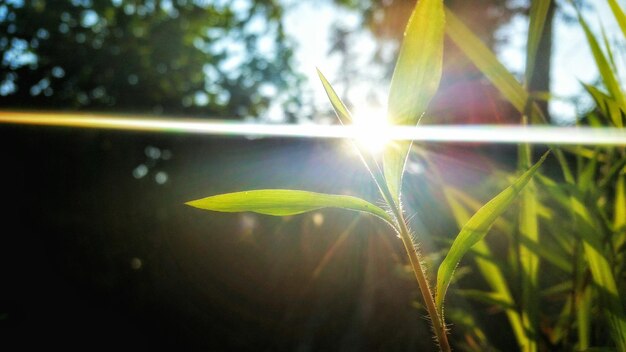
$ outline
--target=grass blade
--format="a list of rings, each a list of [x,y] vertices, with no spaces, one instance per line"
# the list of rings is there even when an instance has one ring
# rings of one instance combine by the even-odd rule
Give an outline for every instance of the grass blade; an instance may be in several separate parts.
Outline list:
[[[442,73],[443,51],[445,20],[443,0],[420,0],[415,7],[406,28],[402,45],[392,78],[388,100],[388,122],[393,125],[416,125],[423,114],[438,88]],[[396,204],[399,204],[399,198],[406,159],[411,146],[411,142],[393,142],[385,149],[383,157],[384,172],[387,184]]]
[[[626,231],[624,230],[626,227],[626,173],[619,175],[616,185],[615,190],[614,212],[613,227],[617,233],[616,234],[613,246],[616,248],[621,248],[626,242]]]
[[[319,69],[316,70],[327,95],[339,120],[342,125],[347,125],[352,123],[352,116],[348,109],[336,93],[332,86]],[[383,188],[387,186],[382,172],[375,158],[370,151],[360,149],[358,144],[354,143],[355,148],[356,148],[361,159],[370,173],[374,181],[378,187],[383,198],[390,204],[391,204],[388,199],[387,192]]]
[[[500,294],[495,292],[490,292],[474,289],[465,289],[463,290],[458,290],[457,293],[461,296],[467,298],[493,306],[497,307],[503,311],[516,309],[514,303],[508,300],[508,297],[504,297]]]
[[[624,36],[624,39],[626,39],[626,16],[623,11],[618,4],[616,0],[608,0],[611,9],[615,17]]]
[[[316,69],[319,77],[321,81],[327,95],[336,113],[338,118],[343,125],[347,125],[351,123],[352,119],[351,114],[348,109],[343,102],[336,93],[329,81],[325,77],[317,67]]]
[[[617,79],[607,58],[601,48],[596,38],[590,29],[587,23],[582,16],[577,6],[576,9],[579,21],[583,29],[598,69],[607,89],[613,98],[618,102],[623,105],[625,100]]]
[[[583,242],[583,248],[593,280],[601,298],[601,303],[608,321],[611,334],[619,350],[626,350],[626,313],[618,291],[617,284],[611,265],[605,251],[600,228],[597,221],[577,195],[572,195],[570,200],[571,202],[570,206],[574,213],[579,235]]]
[[[583,83],[583,86],[587,91],[594,99],[597,105],[598,109],[602,112],[605,117],[609,118],[609,121],[614,125],[619,128],[623,127],[623,121],[622,117],[624,109],[615,99],[596,88],[596,87],[589,85]]]
[[[502,96],[507,100],[522,114],[527,114],[529,95],[524,88],[508,70],[501,64],[497,58],[483,42],[448,9],[446,7],[446,34],[499,91]],[[553,148],[557,159],[561,167],[566,180],[573,183],[573,175],[560,148],[555,146]],[[533,122],[546,123],[545,118],[538,107],[532,103],[530,117]]]
[[[392,78],[388,101],[388,119],[391,124],[398,125],[416,125],[438,88],[442,72],[443,45],[445,22],[443,0],[420,0],[414,9],[405,31],[402,45]]]
[[[523,349],[528,352],[537,350],[537,341],[539,309],[538,271],[539,267],[539,256],[534,249],[540,247],[539,239],[538,216],[538,203],[536,195],[536,189],[532,178],[521,192],[519,220],[518,247],[517,246],[521,278],[521,305],[522,321],[524,330],[528,337],[528,343]],[[531,166],[532,150],[530,144],[524,144],[519,146],[519,156],[518,167],[521,171]],[[526,122],[525,117],[522,122]]]
[[[528,98],[528,94],[520,83],[515,78],[499,61],[489,48],[459,19],[448,9],[446,9],[446,34],[485,76],[516,109],[523,113],[525,109]]]
[[[187,202],[187,205],[205,210],[224,212],[254,212],[267,215],[282,216],[295,215],[327,207],[338,208],[368,213],[376,216],[393,225],[393,220],[384,210],[362,199],[350,196],[324,194],[297,190],[265,189],[222,194]]]
[[[527,45],[526,72],[526,84],[529,84],[534,71],[535,62],[538,48],[543,33],[548,12],[551,4],[551,0],[536,0],[531,2],[528,38]]]
[[[438,311],[443,311],[443,302],[447,289],[457,265],[466,252],[474,245],[484,237],[491,226],[495,221],[507,208],[532,177],[548,155],[547,152],[535,165],[523,174],[511,185],[487,203],[476,213],[472,217],[465,225],[457,236],[448,253],[438,269],[437,280],[436,303]]]

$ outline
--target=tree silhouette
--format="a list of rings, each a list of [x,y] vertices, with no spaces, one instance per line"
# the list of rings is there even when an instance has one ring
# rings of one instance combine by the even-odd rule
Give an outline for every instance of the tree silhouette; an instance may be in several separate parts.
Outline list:
[[[219,2],[196,0],[148,0],[142,1],[122,0],[102,1],[25,0],[4,2],[0,7],[0,104],[5,107],[111,111],[249,117],[260,116],[274,100],[294,111],[299,105],[300,76],[295,72],[292,61],[292,48],[285,35],[281,20],[283,7],[275,1]]]

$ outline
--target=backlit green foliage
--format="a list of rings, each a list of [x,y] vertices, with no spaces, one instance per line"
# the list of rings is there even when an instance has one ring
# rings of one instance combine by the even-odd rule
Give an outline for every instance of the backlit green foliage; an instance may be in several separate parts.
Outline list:
[[[387,221],[402,240],[419,286],[423,305],[430,319],[439,349],[450,350],[444,304],[447,292],[480,302],[505,313],[520,350],[584,350],[592,348],[615,348],[626,351],[626,316],[623,299],[626,279],[626,151],[623,147],[612,149],[590,147],[552,148],[561,171],[560,175],[543,174],[540,168],[548,153],[534,162],[532,147],[520,144],[517,174],[505,174],[507,187],[484,205],[468,193],[441,182],[441,190],[460,231],[445,249],[446,256],[438,268],[436,292],[431,291],[425,265],[430,265],[417,250],[412,238],[420,239],[420,234],[410,234],[400,200],[405,162],[411,143],[390,143],[381,160],[366,150],[359,151],[378,188],[389,213],[361,199],[300,191],[272,190],[240,192],[208,197],[187,204],[208,210],[229,212],[251,211],[272,215],[291,215],[325,207],[334,207],[367,212]],[[417,124],[435,92],[440,80],[444,32],[518,111],[520,124],[547,123],[527,90],[527,82],[519,82],[478,37],[438,0],[422,0],[417,3],[408,25],[390,88],[388,120],[393,124]],[[597,109],[577,118],[577,124],[622,128],[624,124],[624,94],[619,81],[608,40],[599,41],[579,13],[579,18],[604,83],[603,87],[584,85],[597,104]],[[530,14],[526,81],[531,77],[550,1],[534,0]],[[452,322],[459,318],[458,326],[475,345],[458,344],[469,349],[478,350],[489,348],[489,332],[482,329],[469,313],[452,309]],[[467,257],[471,258],[490,289],[484,290],[464,287],[456,289],[454,274],[458,265],[468,265]],[[350,124],[352,119],[349,111],[326,78],[318,71],[322,84],[341,123]],[[510,258],[505,262],[498,260],[489,242],[489,232],[497,232],[507,239],[505,249]],[[623,12],[615,1],[609,1],[621,29],[626,22]],[[548,297],[558,309],[556,314],[539,308]],[[437,167],[424,156],[430,172],[438,175]],[[503,185],[501,173],[493,184]],[[545,273],[557,273],[548,279]]]

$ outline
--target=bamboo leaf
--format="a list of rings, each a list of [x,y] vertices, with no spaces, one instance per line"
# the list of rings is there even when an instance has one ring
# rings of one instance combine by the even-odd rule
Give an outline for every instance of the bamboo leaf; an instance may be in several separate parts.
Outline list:
[[[614,98],[606,94],[593,86],[589,85],[583,83],[583,86],[594,99],[596,102],[598,108],[606,117],[610,118],[610,121],[617,127],[623,127],[622,113],[625,109]]]
[[[526,83],[529,83],[534,71],[536,56],[539,45],[545,25],[546,18],[551,4],[551,0],[536,0],[531,2],[531,6],[529,18],[529,28],[527,46],[526,73]]]
[[[620,296],[618,291],[617,284],[608,256],[605,251],[602,239],[602,231],[598,225],[598,221],[576,194],[572,194],[570,206],[574,214],[579,235],[583,242],[583,248],[594,283],[602,298],[601,303],[608,320],[611,334],[619,350],[626,350],[626,313]]]
[[[503,213],[524,187],[531,179],[548,154],[546,152],[539,161],[523,174],[510,186],[504,190],[486,204],[476,213],[472,217],[461,230],[450,249],[447,255],[439,267],[437,275],[437,281],[436,302],[437,308],[441,313],[443,306],[443,301],[449,284],[452,278],[455,269],[461,259],[470,248],[484,237],[491,226],[499,216]]]
[[[476,263],[483,277],[498,296],[510,306],[514,306],[514,300],[500,266],[493,262],[493,256],[484,239],[477,242],[472,249],[478,254],[475,258]],[[444,195],[452,211],[460,230],[470,218],[470,212],[460,203],[464,203],[476,211],[481,208],[480,203],[461,191],[445,185],[443,185],[443,189]],[[505,312],[509,320],[519,346],[523,350],[529,343],[528,339],[523,328],[521,316],[516,309],[507,309]]]
[[[592,189],[596,187],[594,182],[596,174],[597,166],[597,157],[594,157],[588,162],[586,164],[582,169],[579,176],[578,184],[580,191],[585,192],[590,189]]]
[[[282,216],[295,215],[327,207],[338,208],[369,213],[393,224],[391,217],[382,209],[362,199],[350,196],[324,194],[297,190],[265,189],[222,194],[187,202],[187,205],[205,210],[224,212],[254,212],[267,215]]]
[[[614,248],[621,248],[626,242],[626,173],[618,176],[615,190],[614,213],[613,226],[616,232],[614,239]]]
[[[392,78],[388,100],[388,122],[393,125],[416,125],[439,87],[442,71],[445,18],[443,0],[420,0],[415,7],[405,30],[404,37]],[[385,150],[383,156],[384,173],[388,187],[394,200],[398,205],[406,159],[411,146],[411,142],[393,142]]]
[[[621,29],[624,36],[624,39],[626,39],[626,16],[623,11],[618,4],[616,0],[608,0],[609,4],[614,15]]]
[[[456,45],[485,76],[499,91],[502,96],[507,100],[522,114],[526,114],[528,109],[528,104],[529,95],[524,88],[508,70],[501,64],[497,58],[483,42],[468,28],[450,10],[446,8],[446,34]],[[557,159],[562,169],[565,178],[567,182],[573,182],[573,176],[566,159],[559,147],[553,147]],[[536,104],[531,104],[530,116],[533,122],[545,123],[545,118]]]
[[[614,75],[619,75],[615,61],[615,60],[608,37],[604,27],[601,23],[600,27],[604,45],[607,52],[608,59],[611,66],[612,71],[616,74]]]
[[[412,142],[408,141],[391,141],[385,147],[383,154],[383,166],[386,183],[395,204],[400,204],[400,197],[403,175],[406,162]]]
[[[348,109],[336,93],[332,86],[319,69],[316,70],[327,95],[339,120],[342,125],[349,125],[352,121],[352,116]],[[382,196],[386,199],[385,194],[381,187],[386,187],[386,184],[379,166],[376,160],[370,151],[366,150],[362,150],[355,142],[355,147],[357,150],[362,161],[370,173],[375,183],[381,191]]]
[[[499,61],[489,48],[459,19],[448,9],[446,9],[446,34],[500,92],[519,112],[523,113],[526,107],[526,103],[528,99],[528,94],[520,83],[515,78]]]
[[[388,119],[391,124],[398,125],[416,125],[438,88],[442,73],[443,41],[445,22],[445,18],[442,0],[420,0],[414,9],[405,31],[402,45],[392,78],[388,100]]]
[[[480,290],[472,289],[465,289],[456,291],[460,296],[472,299],[486,304],[496,306],[504,311],[517,309],[516,308],[512,301],[509,300],[508,297],[504,297],[500,294],[496,292],[489,292]]]
[[[609,92],[614,99],[621,104],[624,104],[625,100],[617,79],[609,63],[596,38],[590,29],[587,23],[582,16],[582,15],[577,7],[576,9],[579,21],[583,29],[597,66],[601,76]]]
[[[325,77],[317,67],[316,69],[319,77],[321,81],[327,95],[336,113],[338,118],[343,125],[347,125],[352,122],[352,118],[350,113],[348,109],[343,102],[336,93],[329,81]]]
[[[539,300],[538,283],[539,256],[534,249],[540,247],[539,240],[538,217],[537,211],[538,205],[536,190],[532,178],[521,192],[521,197],[519,219],[519,246],[518,246],[521,277],[521,288],[522,294],[521,298],[522,316],[522,321],[525,333],[527,334],[529,343],[526,351],[537,351],[537,339],[539,308],[538,304]],[[519,169],[521,170],[529,167],[531,162],[531,148],[529,144],[525,144],[519,146]]]

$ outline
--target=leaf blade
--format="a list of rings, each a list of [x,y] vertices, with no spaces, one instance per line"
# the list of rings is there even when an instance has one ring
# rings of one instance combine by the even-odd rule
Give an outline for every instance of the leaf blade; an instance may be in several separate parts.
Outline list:
[[[609,4],[612,11],[615,17],[624,36],[624,39],[626,39],[626,16],[623,11],[618,4],[616,0],[608,0]]]
[[[442,74],[443,58],[443,47],[445,27],[445,14],[442,0],[420,0],[415,6],[404,33],[404,38],[391,82],[388,99],[388,122],[392,125],[416,125],[438,89]],[[394,201],[398,204],[399,200],[403,174],[407,158],[412,142],[396,142],[390,144],[385,150],[383,156],[383,166],[386,182]]]
[[[190,201],[185,204],[199,209],[222,212],[254,212],[267,215],[282,216],[295,215],[327,207],[338,208],[369,213],[378,217],[388,222],[393,223],[390,216],[382,209],[362,199],[350,196],[325,194],[298,190],[270,189],[264,189],[222,194]]]
[[[404,35],[404,39],[394,71],[391,83],[388,100],[388,118],[390,123],[412,125],[416,124],[428,105],[438,88],[442,73],[443,51],[443,43],[445,23],[445,16],[442,0],[421,0],[416,5],[407,25]]]
[[[321,81],[327,95],[331,103],[338,118],[343,125],[346,125],[352,122],[352,117],[350,112],[343,102],[339,97],[330,83],[322,73],[319,68],[316,68],[317,73]]]
[[[624,105],[626,101],[622,92],[617,78],[605,54],[601,48],[597,40],[577,7],[576,8],[578,19],[585,34],[589,46],[591,50],[598,69],[607,89],[612,97],[620,104]]]
[[[528,99],[528,94],[523,87],[507,69],[500,62],[497,58],[491,51],[453,12],[446,8],[446,33],[448,36],[484,75],[517,110],[523,113],[526,107],[526,103]]]
[[[537,0],[531,2],[528,38],[527,43],[526,76],[526,83],[529,83],[534,72],[536,57],[542,35],[544,31],[545,24],[552,0]]]
[[[448,253],[439,267],[437,275],[437,280],[436,303],[438,311],[442,311],[443,305],[443,300],[454,271],[460,260],[469,249],[483,238],[495,220],[505,211],[508,206],[517,196],[530,180],[539,167],[547,157],[548,153],[545,153],[539,161],[517,179],[512,185],[508,187],[487,203],[477,212],[472,217],[464,226],[455,240]]]

